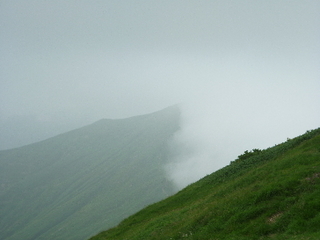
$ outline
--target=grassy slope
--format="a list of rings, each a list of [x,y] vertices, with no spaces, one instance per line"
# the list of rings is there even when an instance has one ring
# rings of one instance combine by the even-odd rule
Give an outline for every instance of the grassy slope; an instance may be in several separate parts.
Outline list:
[[[160,200],[174,193],[171,184],[167,182],[163,170],[163,166],[166,159],[166,142],[178,128],[179,111],[175,106],[162,111],[151,114],[120,120],[102,120],[89,126],[34,144],[12,150],[0,151],[0,238],[8,240],[63,239],[85,239],[106,228],[114,226],[126,217],[149,204]]]
[[[234,161],[226,167],[185,188],[176,194],[160,202],[149,206],[126,219],[116,227],[101,233],[90,240],[114,239],[129,240],[155,239],[250,239],[320,239],[320,129],[316,129],[301,136],[263,151],[247,159]]]

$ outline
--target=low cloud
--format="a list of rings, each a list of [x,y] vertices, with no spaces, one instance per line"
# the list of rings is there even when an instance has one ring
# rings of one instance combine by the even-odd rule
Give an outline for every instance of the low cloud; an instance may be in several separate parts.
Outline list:
[[[180,189],[227,165],[245,151],[255,148],[264,149],[281,142],[286,141],[287,137],[291,138],[301,134],[308,130],[319,127],[320,115],[316,109],[315,102],[318,98],[317,91],[319,84],[314,81],[302,81],[294,77],[290,83],[290,75],[286,76],[286,70],[281,73],[262,74],[258,71],[253,74],[246,74],[248,67],[239,72],[238,79],[231,75],[224,74],[226,81],[203,82],[202,86],[194,89],[194,95],[181,106],[181,116],[180,129],[171,140],[169,144],[171,154],[169,163],[164,167],[169,179],[173,181],[177,188]],[[221,72],[217,71],[217,77],[222,77]]]

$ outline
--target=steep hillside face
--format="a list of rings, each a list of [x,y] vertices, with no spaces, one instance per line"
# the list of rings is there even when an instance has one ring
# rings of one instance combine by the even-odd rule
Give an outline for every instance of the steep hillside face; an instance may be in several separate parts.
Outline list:
[[[166,180],[163,166],[167,159],[167,142],[179,127],[179,111],[177,107],[171,107],[155,113],[119,120],[102,120],[83,128],[69,132],[41,142],[12,150],[0,151],[0,233],[1,239],[11,240],[70,239],[85,239],[102,230],[116,225],[119,221],[149,204],[160,200],[174,193],[171,183]]]
[[[164,200],[149,206],[126,219],[116,227],[92,237],[91,240],[122,239],[138,240],[145,239],[241,239],[304,239],[314,240],[320,239],[320,128],[265,150],[247,151],[229,165],[205,177],[199,181],[187,187],[176,194]]]

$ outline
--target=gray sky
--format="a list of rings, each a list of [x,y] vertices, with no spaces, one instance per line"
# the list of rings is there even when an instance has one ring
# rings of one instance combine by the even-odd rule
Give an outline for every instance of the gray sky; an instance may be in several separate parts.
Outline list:
[[[319,127],[320,79],[320,4],[319,0],[309,1],[288,0],[248,1],[190,1],[186,0],[174,1],[97,1],[78,1],[64,0],[48,1],[0,0],[0,121],[2,134],[0,149],[21,145],[105,118],[122,118],[152,112],[177,103],[184,103],[182,130],[175,138],[175,144],[183,148],[192,144],[195,154],[189,159],[197,159],[205,154],[209,160],[215,155],[222,156],[213,164],[207,162],[199,167],[195,179],[207,172],[227,164],[234,155],[255,147],[264,148],[310,129]],[[181,159],[185,157],[181,152],[176,154],[175,160],[179,168],[195,169],[198,160],[192,160],[181,166]],[[225,145],[233,148],[218,152]],[[182,174],[180,187],[185,185]]]

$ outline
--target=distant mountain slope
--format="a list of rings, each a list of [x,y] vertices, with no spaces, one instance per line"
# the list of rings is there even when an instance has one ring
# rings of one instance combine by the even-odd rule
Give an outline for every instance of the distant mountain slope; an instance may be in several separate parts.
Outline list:
[[[0,151],[0,232],[1,239],[8,240],[32,240],[85,239],[102,230],[116,225],[119,221],[149,204],[160,200],[174,193],[171,183],[166,180],[163,168],[167,158],[167,141],[179,127],[179,108],[174,106],[155,113],[119,120],[101,120],[93,124],[49,139],[44,141],[19,148],[10,150]]]
[[[240,155],[238,159],[232,162],[227,166],[205,177],[199,181],[187,187],[169,198],[147,207],[126,219],[116,227],[92,237],[91,240],[120,239],[138,240],[143,239],[153,240],[158,239],[231,239],[237,240],[258,239],[301,239],[316,240],[320,239],[320,128],[283,143],[262,151],[257,149]]]

